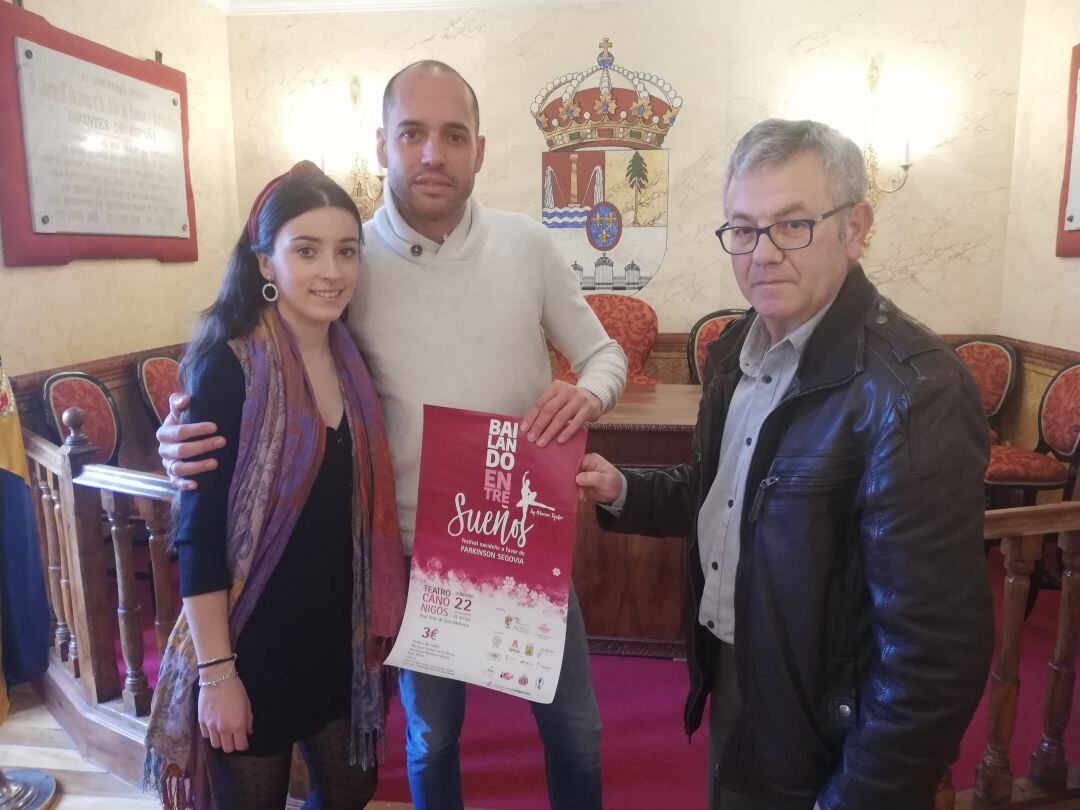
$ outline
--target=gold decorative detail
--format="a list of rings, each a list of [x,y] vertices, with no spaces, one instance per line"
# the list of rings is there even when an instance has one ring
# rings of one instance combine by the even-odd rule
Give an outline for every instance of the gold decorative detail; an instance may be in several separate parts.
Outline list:
[[[610,93],[603,93],[600,97],[594,104],[594,110],[598,116],[605,116],[609,119],[614,119],[617,112],[617,105],[614,99]]]
[[[637,116],[643,122],[651,121],[652,113],[650,99],[647,97],[640,97],[636,103],[631,108],[630,112]]]
[[[872,208],[876,211],[882,194],[891,194],[897,192],[905,185],[911,164],[906,163],[896,166],[892,171],[882,172],[880,167],[875,149],[872,145],[866,147],[863,151],[863,155],[866,166],[868,182],[867,199]],[[876,228],[871,227],[863,241],[864,252],[869,251]]]
[[[571,100],[563,104],[559,109],[559,115],[569,121],[581,117],[581,107],[573,101]]]
[[[911,163],[900,164],[891,171],[882,173],[875,148],[871,145],[862,150],[866,165],[868,180],[868,198],[875,211],[881,194],[890,194],[900,190],[906,183]]]
[[[599,58],[605,60],[610,60],[613,58],[610,52],[613,43],[611,41],[609,37],[604,37],[598,45],[602,50]]]
[[[382,203],[384,183],[383,177],[369,171],[366,159],[357,157],[354,161],[349,177],[349,183],[350,195],[356,203],[363,220],[368,221]]]

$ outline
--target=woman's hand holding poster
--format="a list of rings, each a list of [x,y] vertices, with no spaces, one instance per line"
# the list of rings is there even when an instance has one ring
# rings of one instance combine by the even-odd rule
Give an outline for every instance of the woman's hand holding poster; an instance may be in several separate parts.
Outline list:
[[[416,526],[407,608],[398,638],[386,664],[472,683],[546,704],[554,698],[562,662],[578,500],[574,478],[583,456],[586,434],[581,430],[565,444],[552,443],[541,449],[519,434],[519,418],[426,405]]]

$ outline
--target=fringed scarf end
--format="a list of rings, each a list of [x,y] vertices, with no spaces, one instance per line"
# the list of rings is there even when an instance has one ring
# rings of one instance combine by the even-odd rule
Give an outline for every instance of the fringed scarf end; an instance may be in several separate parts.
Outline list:
[[[143,791],[151,791],[160,797],[163,810],[197,810],[191,778],[175,763],[168,763],[160,753],[149,747],[144,763]]]
[[[358,728],[353,728],[350,747],[350,765],[357,766],[366,771],[385,761],[386,749],[385,734],[380,730],[365,731]]]

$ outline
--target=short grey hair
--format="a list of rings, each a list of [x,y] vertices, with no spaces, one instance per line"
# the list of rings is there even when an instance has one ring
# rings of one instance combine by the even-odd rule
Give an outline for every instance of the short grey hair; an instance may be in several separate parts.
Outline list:
[[[732,154],[724,178],[725,199],[732,183],[737,178],[761,166],[782,163],[803,152],[814,152],[821,158],[837,205],[860,202],[867,197],[868,181],[864,157],[858,146],[848,137],[837,130],[817,121],[807,120],[794,121],[775,118],[765,120],[755,125],[741,137]]]

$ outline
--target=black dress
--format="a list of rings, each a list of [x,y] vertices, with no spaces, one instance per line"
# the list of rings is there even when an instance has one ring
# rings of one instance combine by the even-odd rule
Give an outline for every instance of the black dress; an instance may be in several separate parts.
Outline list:
[[[352,667],[351,612],[353,579],[351,518],[353,503],[352,440],[344,414],[336,429],[327,428],[326,449],[314,485],[282,555],[238,639],[234,639],[238,673],[251,699],[254,729],[247,755],[267,755],[288,751],[293,742],[314,734],[332,720],[349,714]],[[191,372],[192,399],[186,422],[213,421],[226,441],[225,447],[207,456],[218,460],[218,468],[197,477],[198,490],[181,492],[179,522],[175,541],[180,563],[180,594],[185,597],[230,588],[231,581],[225,555],[227,499],[237,456],[245,384],[241,365],[227,345],[219,344]],[[289,463],[310,463],[311,459],[292,459]]]

